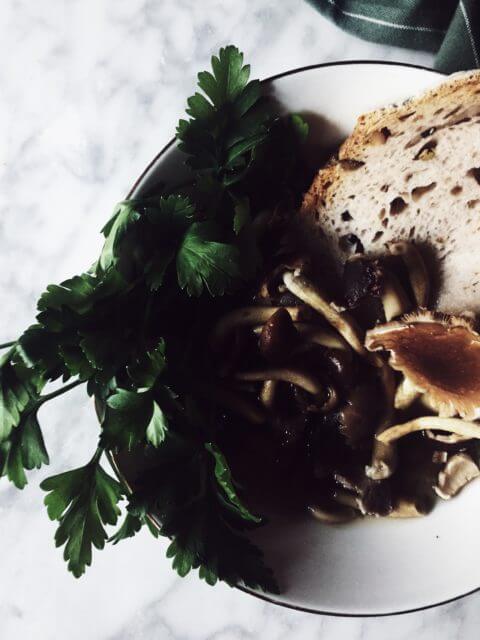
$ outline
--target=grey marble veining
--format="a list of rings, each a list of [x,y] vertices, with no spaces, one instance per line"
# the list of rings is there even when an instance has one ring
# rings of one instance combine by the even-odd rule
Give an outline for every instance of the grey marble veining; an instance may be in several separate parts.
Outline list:
[[[47,3],[24,0],[3,0],[0,12],[0,330],[1,341],[13,338],[33,319],[35,300],[47,283],[60,280],[89,266],[102,243],[98,232],[115,202],[125,195],[136,176],[170,137],[194,84],[196,72],[207,66],[211,53],[230,41],[244,49],[256,75],[261,77],[306,64],[344,59],[387,59],[431,65],[431,56],[365,43],[343,33],[300,0],[281,1],[259,0],[51,0]],[[68,573],[52,541],[54,526],[47,520],[38,483],[43,477],[85,462],[95,445],[96,427],[92,406],[79,389],[69,397],[43,409],[41,415],[52,460],[51,468],[33,475],[26,490],[18,492],[4,481],[0,482],[0,639],[88,640],[209,640],[292,639],[407,640],[466,640],[478,637],[480,595],[429,611],[400,617],[362,620],[319,617],[278,608],[221,585],[212,590],[192,576],[180,581],[172,572],[164,555],[166,545],[145,535],[95,554],[94,565],[83,579],[76,582]]]

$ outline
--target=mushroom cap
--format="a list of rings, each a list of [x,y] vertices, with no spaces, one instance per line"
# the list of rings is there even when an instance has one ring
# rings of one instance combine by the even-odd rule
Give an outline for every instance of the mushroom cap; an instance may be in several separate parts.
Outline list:
[[[267,321],[263,326],[259,339],[259,349],[268,362],[280,362],[288,356],[295,345],[297,341],[298,335],[290,315],[284,307],[279,307]]]
[[[474,329],[469,319],[421,311],[417,313],[404,316],[401,320],[381,325],[367,332],[366,346],[369,351],[385,350],[390,352],[389,362],[393,369],[401,371],[411,384],[421,393],[425,393],[440,415],[446,417],[457,415],[470,420],[474,419],[480,415],[480,336]]]
[[[474,479],[480,476],[480,469],[470,456],[464,453],[460,453],[455,455],[449,459],[444,468],[438,475],[438,483],[435,487],[435,491],[441,498],[446,499],[456,495],[464,486]]]

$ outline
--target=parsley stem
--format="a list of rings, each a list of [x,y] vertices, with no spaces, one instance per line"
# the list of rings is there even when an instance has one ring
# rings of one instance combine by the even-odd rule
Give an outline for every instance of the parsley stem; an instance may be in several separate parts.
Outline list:
[[[90,463],[91,464],[93,465],[98,463],[104,451],[104,447],[102,446],[98,446],[92,459]]]
[[[39,401],[39,406],[44,403],[71,390],[72,389],[77,386],[84,383],[84,381],[77,380],[69,384],[64,386],[57,390],[49,394],[44,395],[40,396]]]
[[[5,349],[14,346],[16,343],[16,341],[10,341],[12,342],[1,343],[0,345],[0,349]]]

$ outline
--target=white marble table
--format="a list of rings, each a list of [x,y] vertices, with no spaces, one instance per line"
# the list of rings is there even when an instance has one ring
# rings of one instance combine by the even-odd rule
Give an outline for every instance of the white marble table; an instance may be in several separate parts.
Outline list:
[[[256,76],[262,77],[305,64],[343,59],[385,59],[431,64],[432,56],[367,44],[342,33],[301,0],[153,0],[50,0],[46,2],[3,0],[0,9],[0,328],[0,342],[14,337],[33,319],[35,300],[47,283],[63,279],[89,265],[101,245],[99,231],[113,204],[126,193],[133,180],[169,138],[194,84],[196,72],[207,66],[211,53],[230,41],[246,51]],[[96,426],[91,405],[81,391],[41,412],[52,461],[51,467],[36,474],[21,494],[4,480],[0,481],[0,640],[28,639],[41,640],[139,640],[330,639],[452,640],[477,638],[480,619],[480,594],[430,611],[398,617],[378,619],[344,619],[315,616],[274,607],[222,585],[212,589],[192,577],[181,580],[174,575],[164,557],[165,544],[145,534],[95,555],[94,564],[83,579],[77,582],[66,571],[61,554],[52,544],[54,526],[48,521],[38,484],[43,477],[86,462],[95,443]]]

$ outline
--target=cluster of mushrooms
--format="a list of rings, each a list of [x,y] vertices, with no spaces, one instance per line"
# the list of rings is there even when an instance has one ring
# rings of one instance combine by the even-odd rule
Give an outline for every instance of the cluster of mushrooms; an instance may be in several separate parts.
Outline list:
[[[441,314],[427,310],[430,294],[429,276],[420,251],[410,242],[397,242],[388,246],[388,256],[376,260],[357,253],[345,263],[342,302],[333,301],[321,288],[304,260],[277,266],[262,282],[251,305],[233,310],[217,320],[209,341],[213,357],[218,360],[217,402],[261,432],[281,423],[285,442],[305,443],[305,466],[309,467],[314,488],[305,498],[305,505],[313,516],[324,523],[344,523],[360,516],[417,517],[429,513],[437,497],[449,499],[480,474],[477,445],[480,435],[480,337],[471,318]]]

